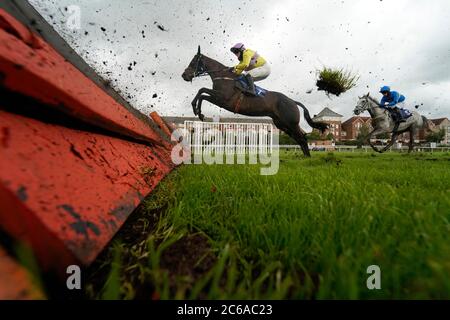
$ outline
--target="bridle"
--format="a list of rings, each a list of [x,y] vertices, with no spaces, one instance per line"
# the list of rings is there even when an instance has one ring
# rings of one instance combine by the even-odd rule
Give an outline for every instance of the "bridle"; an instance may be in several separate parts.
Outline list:
[[[358,109],[362,109],[360,110],[358,110],[360,115],[363,111],[367,111],[366,110],[370,112],[371,106],[370,107],[370,102],[368,98],[366,98],[362,103],[357,105],[358,108],[360,104],[362,106]],[[385,116],[384,114],[381,114],[371,119],[376,120]]]
[[[361,106],[361,111],[365,111],[369,109],[370,107],[369,103],[370,105],[370,103],[368,99],[369,98],[366,98],[362,101]]]
[[[196,65],[194,72],[194,78],[196,77],[205,76],[207,75],[207,71],[205,66],[202,60],[202,56],[201,54],[197,54],[197,58]]]
[[[226,68],[215,70],[207,70],[205,65],[203,62],[202,58],[202,54],[198,53],[200,54],[197,54],[197,58],[196,65],[195,69],[193,73],[193,78],[205,76],[208,76],[210,73],[215,72],[224,71],[228,69]]]

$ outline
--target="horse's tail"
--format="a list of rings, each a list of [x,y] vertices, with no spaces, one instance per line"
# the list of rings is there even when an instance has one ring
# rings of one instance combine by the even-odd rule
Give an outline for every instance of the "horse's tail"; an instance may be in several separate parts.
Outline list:
[[[311,119],[308,109],[301,103],[297,101],[294,100],[295,103],[303,109],[305,118],[308,124],[313,128],[320,130],[322,134],[326,129],[328,129],[328,124],[321,122],[316,122]]]

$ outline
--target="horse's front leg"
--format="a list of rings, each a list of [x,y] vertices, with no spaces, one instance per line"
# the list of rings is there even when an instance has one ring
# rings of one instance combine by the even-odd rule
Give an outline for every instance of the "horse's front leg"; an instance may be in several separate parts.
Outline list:
[[[395,142],[397,140],[398,134],[393,132],[391,137],[391,141],[383,148],[382,152],[387,151]]]
[[[396,136],[395,139],[390,138],[392,139],[391,140],[388,144],[389,145],[387,145],[380,151],[383,152],[384,152],[388,150],[394,143],[396,139]]]
[[[376,129],[369,133],[369,135],[365,139],[374,151],[378,153],[382,153],[382,151],[381,151],[373,145],[370,141],[370,140],[372,137],[380,134],[384,132],[382,131],[384,130]]]
[[[410,137],[408,153],[411,153],[413,151],[414,147],[414,139],[415,131],[412,127],[409,131],[409,135]]]
[[[214,92],[214,90],[207,88],[201,88],[196,95],[191,103],[191,104],[193,108],[194,115],[198,115],[199,111],[198,107],[197,106],[199,98],[202,94],[213,94]]]
[[[217,96],[213,95],[209,96],[205,95],[201,95],[198,100],[198,103],[197,107],[199,119],[202,121],[204,120],[204,116],[201,112],[201,110],[202,102],[205,100],[211,103],[220,107],[220,100]]]

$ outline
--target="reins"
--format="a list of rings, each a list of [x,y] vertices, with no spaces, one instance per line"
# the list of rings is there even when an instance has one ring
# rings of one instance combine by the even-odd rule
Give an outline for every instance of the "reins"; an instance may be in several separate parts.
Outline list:
[[[200,73],[194,73],[194,77],[198,77],[207,76],[211,73],[214,72],[218,72],[227,70],[227,68],[223,68],[225,69],[210,70],[206,70]],[[218,79],[220,78],[215,78]],[[232,78],[227,78],[230,79]]]
[[[199,71],[200,67],[200,63],[204,63],[202,61],[202,55],[200,55],[197,62],[196,68],[194,72],[194,79],[195,77],[199,77],[208,76],[210,73],[214,72],[218,72],[227,70],[229,68],[225,68],[214,70],[205,70]],[[205,67],[204,64],[202,69],[207,67]]]

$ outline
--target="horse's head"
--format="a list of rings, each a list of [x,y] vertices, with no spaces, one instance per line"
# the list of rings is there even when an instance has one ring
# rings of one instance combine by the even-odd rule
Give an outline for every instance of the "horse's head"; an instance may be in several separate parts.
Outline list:
[[[359,99],[357,104],[353,111],[354,115],[358,115],[369,109],[371,105],[371,102],[369,96],[369,92],[368,94],[361,97],[358,97]]]
[[[198,46],[198,51],[196,55],[193,58],[188,66],[185,70],[182,75],[182,78],[186,81],[192,81],[193,78],[204,73],[206,69],[206,68],[202,59],[202,55],[200,51],[200,46]]]

